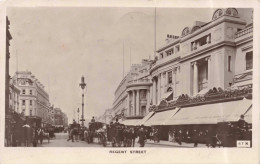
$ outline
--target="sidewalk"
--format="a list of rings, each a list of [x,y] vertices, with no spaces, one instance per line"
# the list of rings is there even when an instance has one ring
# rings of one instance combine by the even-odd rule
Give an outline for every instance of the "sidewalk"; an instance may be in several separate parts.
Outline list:
[[[188,143],[182,142],[182,143],[180,146],[178,143],[167,141],[162,141],[162,139],[159,143],[155,142],[152,140],[150,142],[149,138],[146,142],[146,144],[151,144],[160,145],[164,146],[162,145],[169,146],[179,147],[186,148],[207,148],[206,144],[198,144],[198,146],[196,147],[194,147],[194,143]]]

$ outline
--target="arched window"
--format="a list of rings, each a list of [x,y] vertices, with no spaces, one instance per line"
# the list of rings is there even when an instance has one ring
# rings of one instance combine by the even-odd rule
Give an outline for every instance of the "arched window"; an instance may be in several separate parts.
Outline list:
[[[253,52],[251,51],[249,52],[247,52],[246,55],[246,70],[249,70],[253,68]]]
[[[189,27],[187,27],[183,29],[182,33],[182,37],[185,36],[190,33]]]
[[[172,92],[173,90],[170,86],[167,90],[167,92]]]
[[[217,19],[223,15],[223,9],[217,9],[214,13],[212,19],[212,20],[216,20]]]
[[[226,11],[226,15],[234,16],[237,17],[238,15],[238,11],[234,8],[228,8]]]
[[[200,26],[195,26],[193,27],[192,28],[191,33],[192,33],[197,30],[200,29]]]

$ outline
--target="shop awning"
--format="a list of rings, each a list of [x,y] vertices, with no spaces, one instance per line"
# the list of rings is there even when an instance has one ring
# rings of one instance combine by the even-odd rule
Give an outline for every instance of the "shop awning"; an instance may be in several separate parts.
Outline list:
[[[161,125],[166,125],[165,122],[175,114],[179,109],[180,108],[174,108],[176,109],[164,111],[155,113],[155,114],[143,124],[146,126]]]
[[[173,92],[168,92],[163,95],[162,99],[166,99],[171,96],[172,93],[173,95]]]
[[[129,119],[125,120],[121,123],[128,126],[135,126],[139,124],[137,123],[141,120],[139,119]]]
[[[245,117],[244,118],[247,123],[252,124],[252,105],[247,112],[246,110],[246,113],[244,115]]]
[[[241,86],[241,87],[244,86],[248,85],[253,84],[252,80],[248,80],[244,81],[238,82],[231,86],[232,89],[235,89]]]
[[[212,104],[203,105],[190,107],[183,108],[166,122],[165,123],[165,124],[170,125],[175,125],[194,124],[217,124],[218,122],[237,121],[239,120],[241,114],[244,114],[252,105],[252,101],[247,99],[243,99],[243,100],[227,102]]]
[[[152,115],[156,112],[149,112],[145,117],[138,122],[138,125],[143,125],[148,119],[152,117]]]

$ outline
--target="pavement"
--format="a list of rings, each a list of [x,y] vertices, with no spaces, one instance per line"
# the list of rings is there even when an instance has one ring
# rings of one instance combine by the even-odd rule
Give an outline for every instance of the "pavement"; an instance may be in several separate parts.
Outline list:
[[[69,141],[67,141],[68,137],[68,134],[66,133],[57,133],[55,134],[56,138],[55,139],[51,139],[49,143],[47,142],[49,141],[45,140],[44,139],[43,144],[39,144],[36,146],[41,147],[103,147],[102,145],[97,143],[97,141],[94,141],[94,143],[88,144],[87,142],[83,141],[76,141],[72,142],[71,140]],[[194,148],[194,144],[190,143],[182,143],[182,145],[179,145],[179,144],[167,141],[161,141],[158,143],[154,143],[153,141],[147,140],[145,144],[145,147],[158,147],[171,148],[175,147],[182,148]],[[206,147],[206,145],[204,144],[198,144],[198,147]],[[139,143],[137,143],[138,139],[136,139],[136,143],[135,146],[138,147],[139,147]],[[108,147],[112,147],[112,145],[110,143],[106,146]]]

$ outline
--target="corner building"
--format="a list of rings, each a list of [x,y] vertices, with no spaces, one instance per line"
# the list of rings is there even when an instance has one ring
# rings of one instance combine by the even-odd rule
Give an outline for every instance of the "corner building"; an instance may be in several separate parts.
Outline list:
[[[167,35],[166,44],[157,50],[157,57],[151,67],[150,72],[152,79],[152,101],[153,105],[158,105],[162,99],[167,99],[172,93],[173,97],[169,99],[176,99],[182,94],[186,94],[190,96],[195,96],[199,94],[204,94],[211,89],[215,87],[225,89],[229,87],[239,87],[248,86],[252,87],[253,42],[253,28],[252,24],[240,19],[238,11],[234,8],[230,8],[226,9],[217,9],[214,13],[210,22],[204,22],[196,21],[192,27],[185,27],[180,36]]]
[[[143,59],[141,64],[134,64],[132,65],[130,70],[124,78],[120,83],[115,92],[115,99],[113,104],[112,111],[114,118],[118,118],[122,120],[129,119],[134,119],[132,118],[140,119],[144,116],[149,112],[149,108],[150,98],[151,98],[150,94],[151,84],[152,86],[150,75],[149,73],[150,65],[152,61],[147,59]]]
[[[16,72],[12,79],[13,80],[13,84],[17,86],[20,90],[19,103],[19,108],[16,112],[21,113],[25,116],[31,121],[28,122],[32,122],[35,123],[35,126],[44,126],[50,124],[51,124],[49,116],[50,107],[49,98],[49,94],[44,90],[44,86],[43,85],[31,72],[27,71],[18,71],[20,72]]]

